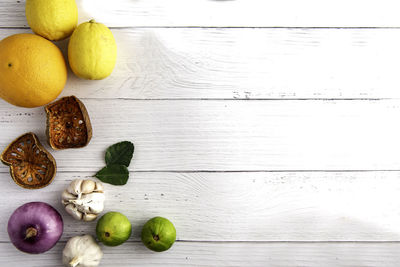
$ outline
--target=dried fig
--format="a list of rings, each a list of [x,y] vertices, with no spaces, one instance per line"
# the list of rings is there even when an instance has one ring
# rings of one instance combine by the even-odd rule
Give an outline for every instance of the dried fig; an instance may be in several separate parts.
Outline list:
[[[54,149],[78,148],[86,146],[89,142],[92,136],[92,129],[88,113],[83,103],[75,96],[71,96],[67,97],[64,97],[55,102],[48,105],[44,108],[47,114],[47,129],[46,131],[49,144]]]
[[[38,189],[46,186],[50,184],[56,175],[56,163],[53,157],[41,144],[35,134],[31,133],[26,133],[15,140],[5,149],[1,155],[1,161],[6,165],[10,166],[10,173],[15,183],[24,188],[31,189]]]

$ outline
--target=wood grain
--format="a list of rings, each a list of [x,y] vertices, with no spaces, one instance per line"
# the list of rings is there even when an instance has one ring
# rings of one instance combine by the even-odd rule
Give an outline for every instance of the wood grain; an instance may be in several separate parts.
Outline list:
[[[104,255],[100,266],[169,266],[246,266],[263,267],[267,266],[282,267],[286,266],[337,267],[357,266],[362,267],[397,267],[400,259],[399,254],[400,244],[384,244],[368,243],[364,244],[354,243],[248,243],[200,243],[196,242],[184,243],[178,242],[169,251],[162,253],[154,253],[147,250],[141,243],[127,243],[117,248],[103,247]],[[62,250],[65,244],[60,242],[55,248],[44,254],[34,255],[24,254],[15,250],[10,243],[0,243],[0,264],[9,267],[19,267],[29,262],[29,266],[36,267],[62,267],[61,260]],[[9,255],[13,255],[12,262]]]
[[[133,227],[133,235],[130,241],[139,241],[142,226],[149,219],[156,216],[164,216],[174,223],[177,230],[177,239],[183,241],[400,241],[400,205],[398,199],[398,193],[400,189],[400,172],[315,172],[293,173],[268,172],[258,173],[171,173],[164,172],[151,173],[132,173],[127,185],[121,186],[105,185],[106,201],[105,211],[120,211],[128,217]],[[0,202],[1,217],[0,224],[5,229],[9,216],[19,206],[30,201],[43,201],[52,205],[60,211],[64,219],[64,241],[73,236],[86,233],[94,235],[96,222],[86,223],[75,220],[63,210],[60,199],[61,193],[74,178],[91,178],[92,172],[59,173],[51,185],[39,190],[27,190],[16,186],[7,173],[1,173],[0,177],[2,181],[1,194],[3,200],[11,200]],[[0,231],[0,242],[8,241],[7,231]]]
[[[127,243],[117,248],[102,247],[105,253],[102,266],[381,266],[398,266],[400,243],[400,205],[398,199],[400,188],[399,138],[400,96],[397,63],[400,59],[400,20],[397,1],[346,1],[290,0],[274,1],[252,0],[243,1],[131,0],[78,0],[80,23],[93,18],[111,27],[118,44],[118,63],[112,75],[103,81],[81,81],[70,72],[67,85],[61,96],[74,94],[83,99],[89,110],[94,128],[94,137],[88,148],[53,152],[60,169],[54,182],[44,189],[31,191],[20,188],[12,181],[5,166],[0,166],[0,227],[0,266],[60,266],[61,252],[68,238],[83,233],[94,234],[95,224],[75,221],[64,211],[60,201],[61,192],[73,178],[89,178],[104,165],[103,156],[106,148],[117,141],[130,140],[137,144],[128,184],[121,187],[106,185],[106,211],[117,210],[127,215],[133,226],[133,235]],[[61,212],[66,226],[62,240],[48,253],[34,256],[18,252],[10,243],[5,229],[11,212],[24,202],[47,201]],[[0,149],[24,132],[35,131],[44,143],[45,116],[43,109],[21,109],[0,101]],[[156,254],[145,249],[138,239],[144,221],[154,216],[165,216],[173,221],[178,231],[178,241],[169,252]],[[23,0],[2,0],[0,4],[0,39],[15,33],[30,32],[25,17]],[[57,44],[66,56],[67,40]]]
[[[243,26],[248,27],[339,27],[399,27],[400,21],[397,13],[398,5],[397,0],[365,1],[350,1],[342,0],[330,1],[306,0],[302,1],[290,0],[273,1],[253,0],[244,0],[233,1],[215,0],[211,1],[201,0],[197,1],[177,0],[148,0],[144,1],[118,0],[111,1],[103,0],[77,0],[80,22],[86,21],[92,18],[114,27],[139,26],[176,26],[239,27]],[[25,16],[25,0],[2,0],[0,4],[0,27],[27,27]]]
[[[398,141],[400,130],[396,122],[400,116],[400,104],[399,100],[359,101],[199,101],[192,100],[159,101],[84,99],[92,121],[94,134],[89,146],[78,150],[65,150],[52,152],[60,171],[79,171],[96,170],[104,166],[104,154],[107,147],[119,141],[130,140],[136,144],[135,153],[131,169],[138,171],[219,171],[302,170],[400,170],[400,145]],[[21,109],[2,102],[0,106],[0,121],[1,125],[0,147],[4,148],[19,135],[29,131],[38,134],[41,141],[45,143],[45,115],[42,108],[30,109]],[[6,166],[0,166],[0,172],[7,172]]]
[[[80,97],[99,98],[166,99],[280,99],[381,98],[400,98],[397,62],[400,62],[400,29],[376,30],[330,29],[150,29],[113,29],[118,45],[118,60],[116,68],[110,77],[101,81],[90,81],[79,79],[70,72],[63,95],[75,94]],[[30,30],[9,29],[0,31],[0,39],[12,34]],[[67,41],[58,44],[66,54]]]

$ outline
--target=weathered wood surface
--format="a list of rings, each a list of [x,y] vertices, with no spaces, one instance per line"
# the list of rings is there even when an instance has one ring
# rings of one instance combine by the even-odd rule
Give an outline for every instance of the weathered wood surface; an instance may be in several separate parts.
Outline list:
[[[109,145],[122,140],[131,140],[137,145],[131,170],[136,171],[209,171],[332,170],[400,170],[400,145],[398,141],[400,134],[400,128],[396,122],[400,116],[400,100],[361,101],[226,101],[220,100],[212,101],[190,100],[161,101],[102,99],[84,99],[93,123],[94,138],[85,149],[56,151],[52,152],[61,171],[84,171],[94,167],[99,168],[104,167],[104,152]],[[1,125],[0,147],[4,147],[18,136],[29,131],[37,133],[41,141],[45,144],[45,115],[42,108],[32,109],[23,109],[1,102],[0,109],[0,121]],[[0,171],[5,172],[7,166],[1,166]]]
[[[226,29],[177,28],[137,29],[112,29],[118,44],[118,62],[112,75],[103,81],[89,81],[77,78],[70,71],[67,85],[62,95],[74,94],[79,97],[96,98],[165,99],[309,99],[400,98],[400,83],[397,64],[400,60],[400,29]],[[16,29],[2,29],[0,33],[0,39],[12,34],[31,31]],[[58,44],[66,54],[67,41]]]
[[[80,22],[86,21],[93,18],[110,26],[117,27],[161,27],[185,27],[189,26],[218,27],[400,27],[400,19],[397,12],[398,8],[398,1],[394,0],[368,1],[350,1],[342,0],[330,1],[308,0],[299,1],[295,0],[268,1],[260,0],[239,0],[235,1],[217,0],[197,0],[193,1],[181,0],[147,0],[143,1],[125,0],[76,0],[78,5]],[[0,5],[0,27],[27,27],[25,16],[25,0],[1,0]]]
[[[93,18],[111,27],[118,45],[118,62],[112,75],[103,81],[84,81],[70,74],[63,95],[76,95],[84,101],[90,113],[94,129],[94,138],[88,147],[79,150],[51,151],[57,160],[59,171],[54,182],[44,189],[31,191],[20,188],[12,181],[5,166],[0,166],[0,227],[0,266],[60,266],[61,251],[67,239],[74,235],[94,232],[95,223],[76,222],[65,212],[60,202],[60,193],[73,178],[89,178],[104,165],[103,156],[106,148],[117,141],[130,140],[137,144],[128,184],[121,187],[106,185],[106,211],[117,210],[127,215],[133,226],[133,235],[127,243],[117,248],[103,247],[105,253],[102,266],[390,266],[399,266],[400,206],[398,199],[400,188],[400,127],[396,126],[400,115],[400,86],[397,63],[400,59],[400,20],[397,1],[346,1],[290,0],[274,1],[252,0],[243,1],[131,0],[78,0],[80,22]],[[9,242],[6,230],[7,220],[14,209],[23,203],[34,200],[45,201],[55,206],[64,215],[65,231],[61,242],[48,253],[37,255],[20,254]],[[21,134],[33,130],[45,143],[45,115],[42,109],[21,109],[0,101],[0,149]],[[140,229],[146,220],[157,215],[170,218],[178,229],[178,241],[169,252],[157,254],[146,250],[139,240]],[[29,32],[24,14],[25,0],[5,0],[0,2],[0,39],[15,33]],[[57,44],[66,55],[67,40]]]
[[[134,233],[129,241],[139,241],[142,226],[150,217],[163,216],[174,222],[177,230],[177,239],[183,241],[329,241],[400,241],[400,204],[398,200],[398,193],[400,189],[400,172],[306,172],[282,173],[278,172],[246,173],[172,173],[164,172],[138,173],[132,172],[128,185],[122,186],[105,185],[106,201],[105,211],[119,211],[124,213],[132,223]],[[65,224],[62,240],[66,240],[74,235],[89,233],[94,235],[96,222],[86,223],[75,220],[65,212],[60,201],[61,193],[68,185],[71,180],[77,178],[90,178],[94,172],[69,172],[58,174],[52,185],[40,190],[30,191],[16,186],[7,173],[0,173],[2,183],[1,196],[4,201],[0,202],[0,209],[3,214],[0,218],[0,225],[6,226],[9,217],[14,209],[28,201],[45,201],[57,208],[62,214]],[[0,242],[8,241],[7,231],[0,231]]]
[[[104,248],[105,254],[100,266],[119,266],[123,267],[140,266],[219,266],[241,267],[246,266],[262,267],[269,266],[279,267],[296,266],[319,267],[345,267],[352,266],[375,267],[398,267],[400,244],[396,243],[262,243],[234,243],[228,242],[215,243],[193,242],[177,242],[170,251],[163,253],[156,253],[146,250],[140,242],[129,242],[117,248]],[[34,267],[62,267],[61,260],[61,252],[66,243],[60,242],[51,250],[45,254],[35,255],[30,255],[19,252],[10,244],[0,243],[0,265],[10,267],[27,266],[27,262]]]

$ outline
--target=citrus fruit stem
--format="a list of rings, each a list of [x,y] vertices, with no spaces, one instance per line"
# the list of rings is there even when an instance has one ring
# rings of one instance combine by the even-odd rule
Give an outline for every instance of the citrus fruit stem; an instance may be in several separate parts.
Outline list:
[[[154,235],[153,238],[155,241],[159,241],[159,236],[158,235]]]

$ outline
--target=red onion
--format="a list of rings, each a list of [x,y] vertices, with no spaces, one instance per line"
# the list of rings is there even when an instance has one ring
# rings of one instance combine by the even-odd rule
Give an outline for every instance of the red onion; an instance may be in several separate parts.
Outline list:
[[[31,202],[23,205],[16,209],[9,219],[8,224],[8,233],[11,241],[17,249],[27,253],[36,254],[45,252],[52,248],[59,240],[63,232],[63,221],[61,216],[58,211],[48,204],[43,202]]]

